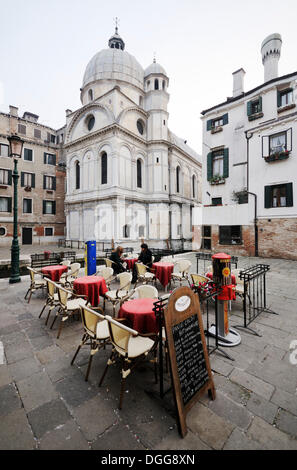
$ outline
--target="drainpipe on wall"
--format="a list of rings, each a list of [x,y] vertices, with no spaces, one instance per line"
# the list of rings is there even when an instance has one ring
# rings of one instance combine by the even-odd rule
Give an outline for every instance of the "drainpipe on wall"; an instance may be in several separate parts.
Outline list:
[[[245,135],[247,142],[247,190],[247,194],[254,196],[254,230],[255,250],[255,257],[258,257],[258,235],[257,214],[257,195],[254,193],[249,191],[249,140],[253,137],[253,133],[249,131],[245,131]]]
[[[247,193],[253,196],[254,196],[255,200],[254,201],[254,231],[255,249],[255,257],[258,257],[258,234],[257,215],[257,195],[254,193],[247,191]]]

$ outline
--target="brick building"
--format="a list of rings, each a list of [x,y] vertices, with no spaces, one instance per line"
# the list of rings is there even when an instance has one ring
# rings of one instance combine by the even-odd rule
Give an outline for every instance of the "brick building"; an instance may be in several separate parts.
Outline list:
[[[233,95],[224,102],[202,111],[203,131],[203,170],[202,174],[203,186],[202,248],[214,251],[226,251],[231,254],[254,255],[258,252],[258,256],[297,259],[297,120],[296,104],[297,100],[297,72],[278,77],[278,65],[282,42],[280,34],[272,34],[263,41],[261,51],[264,68],[264,83],[249,91],[244,91],[243,82],[245,71],[240,69],[233,73]]]
[[[12,134],[18,134],[24,141],[22,158],[19,159],[18,166],[19,179],[18,184],[18,214],[19,240],[20,244],[47,244],[56,243],[59,238],[64,238],[65,232],[64,200],[65,194],[65,178],[66,174],[62,156],[63,134],[63,129],[55,130],[38,122],[38,116],[29,112],[25,112],[22,117],[18,116],[18,108],[10,106],[9,113],[0,112],[0,246],[10,246],[13,234],[13,181],[12,177],[13,165],[13,159],[9,157],[9,150],[7,137]]]

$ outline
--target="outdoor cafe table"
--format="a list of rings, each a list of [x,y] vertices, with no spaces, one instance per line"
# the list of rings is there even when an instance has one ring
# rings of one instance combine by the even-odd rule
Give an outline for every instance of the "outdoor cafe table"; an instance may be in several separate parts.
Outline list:
[[[137,258],[123,258],[123,262],[127,263],[127,270],[133,270],[133,269],[135,262],[139,259]]]
[[[168,285],[167,284],[171,281],[171,276],[174,269],[174,265],[173,263],[165,262],[157,262],[152,264],[152,271],[154,272],[156,277],[160,282],[164,288]]]
[[[75,294],[87,296],[86,297],[93,307],[97,307],[100,302],[100,295],[103,296],[108,290],[106,285],[105,280],[102,276],[97,276],[94,275],[90,276],[85,276],[77,278],[73,283],[73,289]]]
[[[118,314],[118,318],[126,318],[129,322],[129,326],[137,331],[142,334],[149,333],[158,333],[158,323],[156,319],[155,312],[153,311],[154,303],[158,299],[146,298],[140,298],[138,299],[129,300],[123,303],[119,310]]]
[[[42,274],[45,275],[51,279],[52,281],[57,282],[60,280],[61,276],[63,273],[68,271],[68,266],[62,265],[49,265],[51,266],[46,266],[41,269]]]

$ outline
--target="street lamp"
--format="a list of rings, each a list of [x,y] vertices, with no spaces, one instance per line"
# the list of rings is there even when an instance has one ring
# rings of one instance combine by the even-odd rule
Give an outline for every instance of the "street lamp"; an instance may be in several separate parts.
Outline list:
[[[14,193],[13,226],[14,224],[13,233],[13,237],[11,251],[11,276],[9,280],[10,283],[16,283],[21,281],[20,275],[19,262],[19,250],[18,235],[17,214],[18,210],[17,189],[19,175],[17,169],[18,158],[21,158],[23,145],[24,141],[20,137],[16,135],[12,135],[7,138],[9,142],[9,153],[10,157],[14,158],[14,169],[12,175],[14,187]]]

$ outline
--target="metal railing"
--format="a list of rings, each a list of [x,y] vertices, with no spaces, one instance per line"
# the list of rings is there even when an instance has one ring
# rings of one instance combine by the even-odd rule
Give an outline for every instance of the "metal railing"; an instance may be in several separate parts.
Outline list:
[[[267,308],[266,289],[266,274],[270,269],[270,265],[258,264],[241,271],[240,270],[239,277],[243,282],[244,288],[242,296],[243,300],[244,324],[242,325],[236,325],[237,328],[243,328],[247,329],[257,336],[262,336],[250,327],[249,328],[250,323],[256,319],[262,312],[272,313],[277,315],[279,314]]]
[[[199,260],[210,261],[212,261],[212,257],[214,253],[198,252],[200,253],[196,253],[197,266],[196,267],[197,271],[195,272],[199,273]],[[237,269],[238,261],[238,257],[236,256],[231,256],[231,264],[234,264],[236,269]],[[205,270],[205,261],[204,263],[204,272]]]

